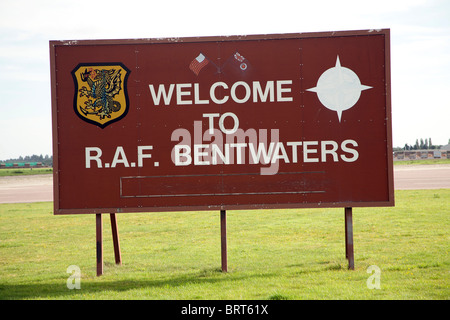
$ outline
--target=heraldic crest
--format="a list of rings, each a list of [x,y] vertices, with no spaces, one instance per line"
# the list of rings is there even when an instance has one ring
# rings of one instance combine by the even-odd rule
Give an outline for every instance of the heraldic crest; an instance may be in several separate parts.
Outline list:
[[[128,95],[126,85],[130,71],[121,63],[108,64],[100,63],[94,64],[90,63],[80,64],[71,72],[75,83],[74,110],[77,115],[83,120],[87,122],[103,128],[114,122],[121,120],[127,114],[129,106]]]

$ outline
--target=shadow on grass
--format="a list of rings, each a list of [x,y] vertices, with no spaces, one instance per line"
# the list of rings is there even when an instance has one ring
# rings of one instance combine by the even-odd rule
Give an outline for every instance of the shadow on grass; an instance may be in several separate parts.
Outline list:
[[[200,285],[214,284],[229,281],[235,281],[246,280],[254,278],[268,278],[276,275],[271,273],[265,274],[253,274],[231,275],[226,273],[222,273],[220,269],[216,268],[212,268],[199,271],[193,274],[188,274],[172,278],[164,279],[142,279],[132,280],[132,279],[112,281],[110,277],[102,281],[102,276],[94,280],[84,280],[81,278],[81,289],[67,289],[67,278],[62,279],[57,283],[52,282],[48,283],[44,282],[28,284],[9,285],[0,284],[0,300],[45,299],[83,299],[82,295],[90,295],[107,291],[118,293],[132,290],[141,289],[164,288],[168,290],[188,285]],[[149,299],[145,295],[142,299]]]

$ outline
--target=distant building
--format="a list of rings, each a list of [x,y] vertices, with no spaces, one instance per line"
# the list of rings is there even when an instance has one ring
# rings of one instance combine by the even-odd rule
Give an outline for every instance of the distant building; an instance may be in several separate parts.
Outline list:
[[[0,163],[0,169],[22,168],[39,168],[44,167],[43,163],[41,162],[13,162],[15,163],[9,162],[11,163]]]
[[[410,150],[394,151],[394,161],[409,160],[413,160],[436,159],[450,159],[450,144],[443,147],[438,150]]]

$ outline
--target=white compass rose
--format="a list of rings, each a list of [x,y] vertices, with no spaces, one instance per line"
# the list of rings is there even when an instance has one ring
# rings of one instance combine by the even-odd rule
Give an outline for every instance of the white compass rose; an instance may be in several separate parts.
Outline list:
[[[336,65],[333,67],[327,70],[319,77],[316,87],[308,89],[306,91],[316,92],[319,100],[325,107],[333,111],[337,111],[339,122],[341,122],[342,112],[349,109],[355,105],[359,99],[362,91],[373,87],[362,85],[359,78],[355,72],[348,68],[341,66],[339,56],[337,56]]]

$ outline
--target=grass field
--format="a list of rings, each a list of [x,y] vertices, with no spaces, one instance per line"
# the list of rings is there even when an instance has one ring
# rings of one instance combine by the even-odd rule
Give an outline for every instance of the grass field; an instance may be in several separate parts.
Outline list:
[[[312,209],[233,211],[227,211],[228,251],[228,273],[220,272],[220,212],[193,212],[118,214],[118,222],[123,263],[121,267],[115,265],[108,215],[104,220],[104,276],[96,277],[95,248],[95,215],[57,216],[52,215],[52,203],[12,204],[0,204],[0,299],[211,299],[450,299],[450,188],[440,190],[396,191],[396,207],[386,208],[353,208],[355,256],[355,271],[348,271],[344,243],[344,209]],[[68,290],[67,281],[71,274],[66,271],[71,264],[81,269],[80,289]],[[368,278],[376,275],[379,279],[380,289],[368,289]],[[380,274],[366,272],[371,265],[379,267]]]
[[[450,164],[450,159],[427,159],[423,160],[408,160],[394,161],[394,165],[426,165],[435,164],[433,165],[440,164]]]
[[[21,168],[1,169],[0,172],[0,177],[5,176],[19,176],[27,175],[48,174],[52,174],[53,172],[53,168],[49,168],[47,167],[45,168]]]

